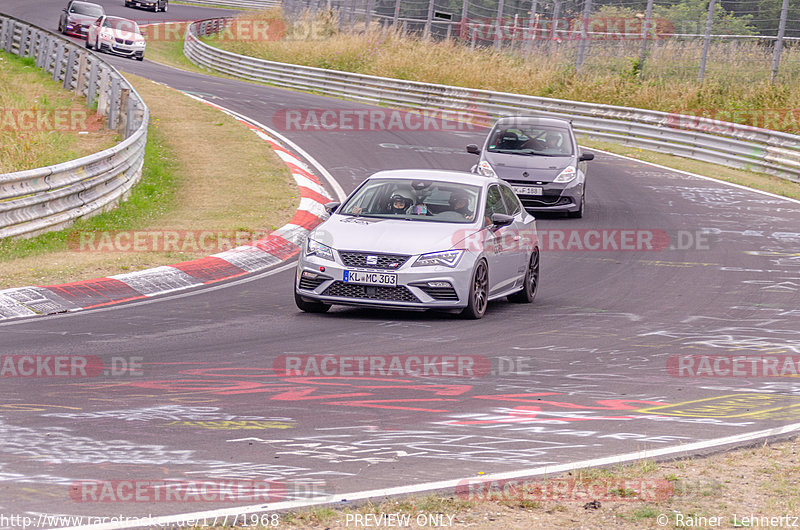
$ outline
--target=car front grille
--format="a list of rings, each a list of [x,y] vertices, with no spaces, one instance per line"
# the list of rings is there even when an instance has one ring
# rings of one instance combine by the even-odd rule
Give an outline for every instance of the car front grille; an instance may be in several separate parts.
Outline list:
[[[345,283],[341,281],[335,281],[321,294],[324,296],[331,296],[356,299],[362,299],[417,303],[420,300],[404,286],[393,287],[383,286],[373,286]]]
[[[545,195],[541,196],[525,196],[519,197],[524,207],[540,207],[555,206],[568,205],[572,203],[572,200],[568,197],[561,197],[557,195]]]
[[[452,286],[444,287],[432,287],[425,285],[417,285],[420,289],[432,298],[436,300],[453,301],[458,301],[459,299],[455,290]]]
[[[132,45],[133,43],[133,41],[132,40],[128,40],[117,38],[115,38],[115,40],[117,44]]]
[[[380,269],[387,269],[394,270],[399,268],[411,257],[407,255],[381,254],[362,252],[340,251],[339,253],[345,265],[349,267],[354,267]],[[375,258],[375,263],[367,263],[367,256]]]

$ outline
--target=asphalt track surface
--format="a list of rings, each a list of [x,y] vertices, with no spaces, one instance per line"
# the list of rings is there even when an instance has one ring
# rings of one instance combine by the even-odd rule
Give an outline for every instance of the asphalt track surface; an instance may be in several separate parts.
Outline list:
[[[107,364],[141,358],[141,372],[87,378],[3,378],[0,402],[0,513],[165,515],[257,504],[252,502],[78,502],[74,492],[78,481],[273,480],[276,501],[302,499],[310,491],[332,493],[334,500],[357,498],[359,492],[555,466],[621,454],[677,453],[689,443],[696,453],[723,437],[791,426],[800,421],[800,386],[794,377],[674,377],[666,367],[676,355],[800,355],[800,209],[796,202],[600,153],[590,165],[587,214],[582,220],[542,216],[537,226],[546,233],[582,238],[585,229],[638,230],[671,238],[668,247],[648,251],[543,249],[541,287],[534,305],[493,302],[482,321],[464,321],[447,314],[380,311],[335,307],[325,316],[299,313],[291,296],[293,267],[285,267],[205,290],[84,312],[0,324],[0,352],[4,355],[76,355],[100,357]],[[468,169],[475,159],[462,151],[466,143],[479,142],[484,131],[396,131],[284,132],[326,167],[347,192],[375,170],[403,167]],[[108,57],[119,68],[203,97],[270,126],[280,109],[368,109],[362,104],[178,71],[152,63]],[[419,377],[282,377],[274,371],[284,357],[308,354],[466,356],[492,367],[487,372]],[[2,11],[45,27],[55,28],[61,1],[3,0]],[[108,12],[142,20],[204,18],[227,11],[171,5],[168,14],[153,14],[102,1]]]

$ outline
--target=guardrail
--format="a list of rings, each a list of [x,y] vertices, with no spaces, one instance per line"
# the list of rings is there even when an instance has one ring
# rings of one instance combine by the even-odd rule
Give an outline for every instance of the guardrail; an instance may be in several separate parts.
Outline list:
[[[206,6],[220,6],[233,8],[254,9],[262,9],[282,6],[280,0],[181,0],[181,4],[186,4]]]
[[[106,116],[108,127],[119,131],[125,140],[112,148],[75,160],[51,166],[0,175],[0,238],[30,236],[62,228],[83,217],[87,217],[110,209],[125,197],[141,176],[149,115],[149,111],[142,99],[116,69],[95,54],[56,34],[0,13],[0,48],[19,56],[34,58],[38,67],[52,74],[53,80],[61,81],[63,87],[85,96],[89,106],[96,104],[100,113]]]
[[[230,18],[199,20],[187,28],[184,50],[186,56],[200,66],[236,77],[307,91],[314,91],[362,102],[425,111],[452,112],[474,120],[492,119],[505,115],[534,114],[571,119],[576,133],[582,136],[736,168],[771,174],[800,183],[800,136],[716,120],[641,109],[563,100],[401,80],[268,61],[229,52],[206,44],[198,38],[220,31],[230,22]]]

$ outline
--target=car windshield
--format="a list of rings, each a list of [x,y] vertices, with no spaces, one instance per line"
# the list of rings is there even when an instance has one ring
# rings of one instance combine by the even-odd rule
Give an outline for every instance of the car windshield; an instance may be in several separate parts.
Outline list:
[[[83,15],[101,17],[104,13],[103,8],[100,6],[95,4],[81,3],[73,3],[70,9],[70,13],[80,14]]]
[[[110,28],[122,32],[140,34],[140,31],[138,26],[135,22],[130,20],[117,18],[113,18],[109,17],[103,23],[103,27]]]
[[[414,221],[462,223],[471,223],[475,218],[481,187],[427,179],[387,179],[375,178],[367,181],[347,200],[338,213],[351,216],[400,219]]]
[[[515,125],[509,127],[497,126],[491,133],[487,151],[494,152],[521,155],[560,156],[571,156],[573,152],[573,147],[569,132],[567,128],[548,127],[537,125]]]

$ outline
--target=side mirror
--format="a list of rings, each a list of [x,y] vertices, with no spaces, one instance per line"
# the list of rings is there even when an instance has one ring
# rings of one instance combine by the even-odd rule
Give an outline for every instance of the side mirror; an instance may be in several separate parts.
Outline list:
[[[509,215],[498,213],[492,213],[491,220],[494,226],[501,227],[510,225],[514,221],[514,217]]]
[[[594,154],[590,152],[585,152],[587,153],[582,153],[579,158],[579,161],[590,161],[594,159]]]
[[[466,146],[466,151],[471,154],[480,155],[481,151],[476,144],[470,144]]]
[[[330,214],[333,214],[338,209],[341,204],[342,203],[338,202],[333,201],[335,202],[330,202],[325,204],[324,207],[326,211]]]

